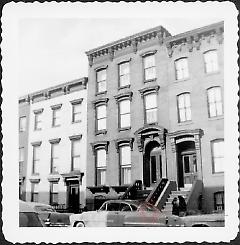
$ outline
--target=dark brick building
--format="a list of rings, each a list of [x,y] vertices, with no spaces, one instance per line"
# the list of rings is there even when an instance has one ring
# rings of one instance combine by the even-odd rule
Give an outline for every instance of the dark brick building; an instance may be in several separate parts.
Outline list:
[[[196,181],[201,182],[201,187],[198,191],[197,199],[201,198],[201,209],[205,212],[224,209],[224,161],[223,150],[224,138],[223,93],[224,86],[223,77],[223,37],[224,29],[223,22],[221,22],[173,36],[167,30],[160,26],[116,41],[86,52],[89,59],[88,112],[87,179],[87,205],[91,210],[97,199],[118,198],[122,186],[128,186],[136,180],[142,180],[145,189],[152,189],[159,179],[164,178],[175,182],[178,188],[184,188],[190,190]]]

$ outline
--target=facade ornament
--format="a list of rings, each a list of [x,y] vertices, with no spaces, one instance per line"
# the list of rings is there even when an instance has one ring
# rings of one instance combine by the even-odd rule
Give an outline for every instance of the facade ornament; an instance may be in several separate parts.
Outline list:
[[[165,148],[165,135],[163,134],[159,134],[159,137],[161,150],[164,150]]]
[[[139,152],[143,152],[143,140],[140,133],[139,135],[138,133],[137,138],[137,144]]]
[[[201,45],[200,40],[198,34],[194,35],[194,43],[197,50],[201,49],[200,48],[200,43]]]
[[[88,55],[89,66],[91,67],[93,64],[93,56],[92,55]]]
[[[158,41],[159,39],[159,44],[162,45],[163,43],[164,38],[163,37],[163,32],[161,31],[157,33]]]
[[[195,134],[194,136],[195,144],[195,148],[196,150],[200,150],[200,135],[199,134]]]
[[[113,47],[110,47],[108,50],[109,57],[111,61],[113,60],[114,56],[114,51]]]
[[[176,147],[175,138],[174,137],[170,137],[170,141],[172,153],[176,153]]]
[[[69,93],[69,86],[64,86],[63,91],[64,91],[64,95],[65,94]]]
[[[166,42],[166,46],[169,58],[170,57],[171,59],[173,52],[173,48],[170,42]]]
[[[47,90],[44,94],[45,99],[49,99],[50,97],[50,92],[48,91]]]
[[[131,41],[134,54],[136,54],[137,50],[137,41],[138,40],[134,39]]]
[[[186,40],[187,42],[189,52],[192,52],[193,50],[193,43],[192,36],[187,36]]]

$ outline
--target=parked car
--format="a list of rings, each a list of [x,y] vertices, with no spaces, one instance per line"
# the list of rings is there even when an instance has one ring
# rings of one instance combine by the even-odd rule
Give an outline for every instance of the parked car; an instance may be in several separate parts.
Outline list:
[[[19,200],[19,227],[44,227],[45,225],[40,218],[38,213],[29,205],[26,202]]]
[[[181,218],[182,221],[184,226],[189,227],[221,227],[225,225],[225,219],[224,214],[222,211],[221,213],[203,214],[193,215],[189,215],[182,217]]]
[[[69,226],[70,224],[69,216],[73,213],[62,213],[56,212],[56,211],[51,205],[35,202],[27,202],[27,204],[31,206],[39,215],[40,219],[44,222],[46,226],[51,227],[62,227]]]
[[[70,216],[70,226],[75,227],[107,227],[111,226],[116,227],[122,227],[126,226],[137,227],[141,226],[145,227],[174,226],[181,226],[181,221],[179,217],[174,215],[168,216],[164,215],[161,211],[152,205],[146,202],[142,202],[135,200],[111,200],[104,202],[98,211],[94,211],[84,212],[80,214],[74,214]]]

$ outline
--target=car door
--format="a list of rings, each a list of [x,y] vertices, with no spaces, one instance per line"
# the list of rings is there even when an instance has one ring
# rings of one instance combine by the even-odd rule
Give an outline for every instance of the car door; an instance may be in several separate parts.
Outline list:
[[[117,227],[122,226],[121,218],[120,213],[120,203],[118,202],[109,202],[107,206],[107,226]]]

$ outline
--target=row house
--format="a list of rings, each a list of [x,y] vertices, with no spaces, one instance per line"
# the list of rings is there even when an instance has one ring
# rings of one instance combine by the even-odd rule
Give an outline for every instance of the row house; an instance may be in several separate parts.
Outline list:
[[[86,183],[87,187],[87,205],[89,209],[96,208],[97,200],[102,199],[118,198],[121,187],[127,187],[136,180],[141,180],[146,190],[153,188],[159,179],[166,178],[176,183],[177,187],[190,189],[196,181],[201,182],[201,209],[205,212],[210,212],[214,210],[224,209],[224,121],[223,92],[224,86],[223,41],[224,26],[222,22],[217,23],[173,36],[162,26],[150,29],[91,50],[86,52],[89,62],[87,119],[88,123]]]
[[[85,206],[86,172],[86,158],[87,122],[86,118],[87,96],[87,78],[83,78],[62,84],[33,93],[27,96],[28,104],[28,118],[25,123],[25,127],[27,127],[28,137],[24,143],[27,150],[25,169],[25,200],[45,203],[53,205],[76,212],[81,208]],[[22,160],[22,150],[20,146],[19,153],[19,164]],[[22,131],[22,116],[20,116],[19,121],[20,126],[19,130]]]

